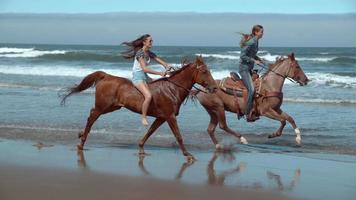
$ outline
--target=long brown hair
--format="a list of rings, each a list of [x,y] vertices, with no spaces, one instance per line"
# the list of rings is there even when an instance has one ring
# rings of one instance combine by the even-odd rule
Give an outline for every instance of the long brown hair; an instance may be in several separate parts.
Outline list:
[[[246,44],[246,42],[252,38],[255,34],[255,32],[259,31],[264,28],[263,27],[262,25],[254,25],[250,34],[247,34],[239,32],[242,36],[240,42],[240,47],[243,48]]]
[[[135,55],[137,51],[143,47],[143,42],[151,35],[147,34],[145,34],[132,41],[128,42],[123,42],[122,45],[126,45],[128,47],[126,51],[122,52],[121,53],[122,56],[127,59],[132,59]]]

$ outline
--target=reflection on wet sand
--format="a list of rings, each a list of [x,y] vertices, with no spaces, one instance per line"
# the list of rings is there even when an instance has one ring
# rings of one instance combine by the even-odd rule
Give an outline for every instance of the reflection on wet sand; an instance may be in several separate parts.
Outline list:
[[[89,168],[85,159],[84,152],[85,151],[77,150],[77,163],[79,168],[82,169],[88,170]]]
[[[277,185],[277,189],[281,191],[292,191],[295,186],[299,181],[300,176],[301,172],[301,170],[300,169],[296,169],[294,175],[293,179],[291,181],[287,187],[285,187],[281,179],[282,179],[281,176],[270,171],[267,171],[266,173],[268,178],[272,180],[274,180]]]
[[[238,173],[242,171],[246,168],[246,163],[242,162],[238,164],[238,166],[231,169],[222,171],[221,173],[217,174],[215,170],[215,163],[218,157],[221,156],[222,160],[231,163],[235,160],[235,155],[231,152],[214,152],[213,156],[210,160],[207,167],[208,183],[208,184],[213,185],[224,185],[224,182],[226,178],[226,176],[229,176],[233,174]]]
[[[212,157],[209,161],[206,170],[207,180],[207,184],[212,185],[217,185],[221,186],[225,185],[225,181],[227,177],[237,174],[241,173],[246,170],[248,164],[244,162],[240,162],[235,166],[230,169],[224,170],[218,173],[215,167],[216,162],[219,157],[221,161],[227,163],[231,163],[233,166],[236,159],[233,152],[223,152],[215,151]],[[259,189],[275,189],[281,191],[292,191],[295,186],[299,183],[300,176],[301,174],[301,170],[297,168],[294,172],[293,179],[287,184],[283,183],[282,178],[280,175],[270,170],[266,171],[267,180],[272,180],[273,182],[272,188],[263,186],[263,182],[266,180],[261,179],[257,182],[249,183],[249,185],[243,184],[242,188]],[[85,159],[85,151],[77,151],[77,164],[79,168],[84,169],[89,169],[87,163]],[[177,180],[181,180],[183,177],[185,171],[196,162],[184,162],[179,169],[174,179]],[[144,175],[152,175],[147,169],[144,164],[144,160],[147,156],[138,156],[138,167]]]
[[[146,168],[145,168],[144,164],[144,160],[145,156],[140,155],[138,156],[139,160],[138,165],[141,171],[146,175],[150,175],[150,174]]]

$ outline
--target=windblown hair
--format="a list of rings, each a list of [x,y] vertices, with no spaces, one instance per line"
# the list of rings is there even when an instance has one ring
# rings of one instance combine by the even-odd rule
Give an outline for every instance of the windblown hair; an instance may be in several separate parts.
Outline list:
[[[243,35],[242,36],[240,42],[240,47],[243,48],[246,44],[246,42],[252,38],[253,36],[254,38],[255,32],[262,30],[260,29],[263,29],[263,26],[261,25],[254,25],[250,34],[247,34],[239,32],[239,34]]]
[[[132,41],[128,42],[123,42],[122,45],[126,45],[128,48],[127,50],[121,53],[122,56],[127,59],[133,59],[137,51],[143,47],[143,42],[151,35],[147,34],[145,34]]]

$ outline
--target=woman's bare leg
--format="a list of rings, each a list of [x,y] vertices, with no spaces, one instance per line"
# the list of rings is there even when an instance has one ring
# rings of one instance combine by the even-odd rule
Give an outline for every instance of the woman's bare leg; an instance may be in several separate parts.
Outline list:
[[[136,86],[139,90],[144,96],[144,101],[142,105],[142,124],[147,126],[148,125],[147,116],[147,111],[151,101],[152,97],[152,95],[150,91],[146,82],[143,81],[139,83]]]

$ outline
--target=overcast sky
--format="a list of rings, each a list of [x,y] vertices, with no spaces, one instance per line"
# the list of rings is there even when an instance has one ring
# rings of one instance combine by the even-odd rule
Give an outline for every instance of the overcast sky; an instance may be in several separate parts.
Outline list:
[[[221,0],[217,1],[201,0],[183,0],[177,1],[149,0],[122,1],[114,0],[103,1],[95,0],[0,0],[0,43],[38,43],[61,44],[94,44],[117,45],[124,41],[131,40],[142,34],[149,33],[154,37],[155,45],[213,46],[236,46],[240,37],[235,32],[239,31],[248,33],[253,25],[260,24],[265,27],[265,34],[260,46],[288,46],[327,47],[331,46],[348,47],[356,47],[356,16],[354,0],[298,0],[284,1],[280,0],[270,1],[255,0],[250,2],[237,0]]]

